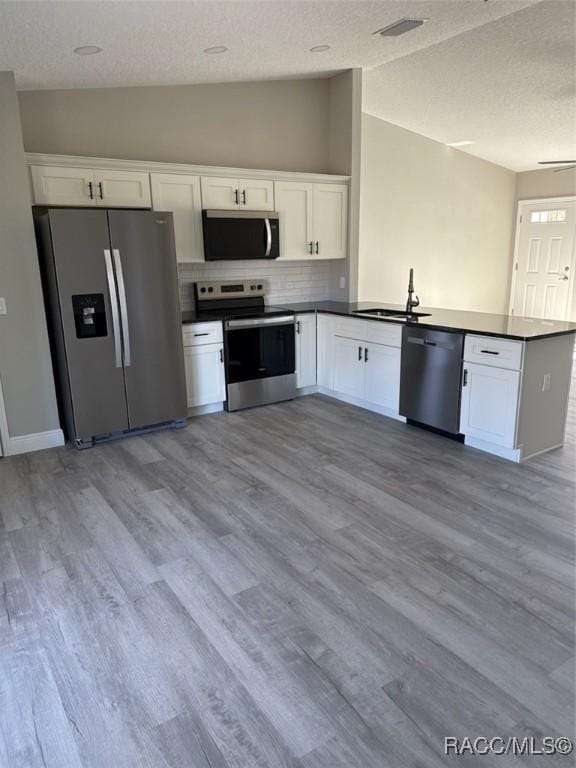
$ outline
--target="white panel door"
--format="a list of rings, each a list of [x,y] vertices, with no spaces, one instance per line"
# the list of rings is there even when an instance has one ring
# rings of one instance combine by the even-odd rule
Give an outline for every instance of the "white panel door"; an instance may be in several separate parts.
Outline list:
[[[516,423],[518,406],[520,372],[471,363],[464,363],[464,373],[461,404],[460,433],[509,448],[515,448]]]
[[[335,318],[332,316],[319,314],[317,317],[317,384],[328,389],[333,389],[334,349],[334,342]]]
[[[238,209],[240,192],[238,179],[225,177],[202,177],[201,181],[202,197],[202,207],[205,209],[221,209],[225,210]]]
[[[30,166],[32,182],[34,202],[38,204],[72,206],[92,206],[97,204],[93,170],[84,168],[74,168],[51,166]]]
[[[274,211],[274,182],[270,180],[239,179],[238,183],[240,207],[248,210],[269,211]]]
[[[184,347],[187,398],[188,407],[194,407],[222,402],[226,400],[225,380],[222,345],[210,344],[192,347]]]
[[[316,315],[313,313],[296,315],[296,364],[297,386],[301,388],[315,385],[317,381],[316,360]]]
[[[521,202],[521,220],[518,225],[517,248],[514,267],[515,272],[511,305],[511,313],[516,315],[559,320],[569,319],[572,306],[574,272],[576,221],[576,201],[553,201],[527,204]]]
[[[367,356],[365,388],[364,399],[369,402],[389,409],[395,412],[399,411],[400,374],[401,349],[377,344],[366,344]]]
[[[196,176],[181,174],[151,174],[152,203],[154,210],[172,212],[174,219],[175,240],[177,261],[187,263],[204,261],[202,229],[202,208],[200,178]]]
[[[150,180],[149,173],[98,169],[94,171],[94,178],[98,205],[105,207],[151,208]]]
[[[280,230],[280,259],[289,260],[300,260],[313,258],[313,251],[314,247],[312,226],[313,204],[313,185],[305,183],[288,181],[280,181],[275,183],[276,210],[279,214]]]
[[[348,186],[344,184],[314,184],[313,201],[314,258],[333,259],[346,258],[348,249],[347,237],[348,233]]]
[[[356,340],[335,335],[333,345],[333,388],[337,391],[355,397],[364,399],[364,384],[365,374],[364,351],[365,345]]]

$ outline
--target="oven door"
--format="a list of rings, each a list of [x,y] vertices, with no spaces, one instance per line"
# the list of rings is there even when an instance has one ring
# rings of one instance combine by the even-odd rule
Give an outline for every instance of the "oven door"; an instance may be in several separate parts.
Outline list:
[[[293,315],[275,317],[231,320],[225,323],[226,353],[226,373],[228,400],[227,407],[231,410],[294,398],[296,391],[295,358],[295,320]]]

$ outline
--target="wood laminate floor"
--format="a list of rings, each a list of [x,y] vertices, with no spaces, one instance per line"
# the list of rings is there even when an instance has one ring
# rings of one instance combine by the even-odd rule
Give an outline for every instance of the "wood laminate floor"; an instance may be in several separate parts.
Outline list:
[[[444,737],[574,735],[574,489],[575,409],[571,409],[567,447],[518,466],[319,395],[236,414],[217,414],[194,419],[186,429],[152,434],[81,451],[65,448],[0,460],[0,767],[5,768],[431,768],[460,762],[443,754]],[[573,765],[573,758],[484,757],[466,758],[470,766]]]

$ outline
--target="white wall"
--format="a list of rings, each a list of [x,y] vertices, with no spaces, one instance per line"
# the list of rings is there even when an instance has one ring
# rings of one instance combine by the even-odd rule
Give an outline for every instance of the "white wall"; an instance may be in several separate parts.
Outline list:
[[[51,431],[59,428],[53,378],[30,203],[28,180],[23,147],[17,98],[12,72],[0,72],[0,295],[6,299],[8,313],[0,318],[0,375],[9,432],[12,437]]]
[[[269,82],[66,90],[24,91],[19,94],[25,149],[30,152],[50,153],[239,167],[328,173],[329,163],[328,133],[329,109],[329,79],[306,79]]]
[[[565,170],[557,172],[551,169],[522,172],[516,175],[516,199],[521,200],[545,198],[549,197],[572,196],[576,195],[576,170]]]
[[[362,117],[360,203],[359,299],[400,303],[406,300],[409,267],[414,267],[416,288],[423,304],[430,307],[439,306],[499,313],[507,310],[515,194],[515,173],[363,113]]]

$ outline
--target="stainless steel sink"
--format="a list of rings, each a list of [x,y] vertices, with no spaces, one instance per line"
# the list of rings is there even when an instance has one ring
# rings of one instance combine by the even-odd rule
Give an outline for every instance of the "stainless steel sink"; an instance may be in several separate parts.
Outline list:
[[[376,308],[370,308],[368,309],[356,310],[352,313],[371,317],[384,318],[404,319],[405,320],[422,317],[429,317],[431,313],[409,312],[399,310]]]

